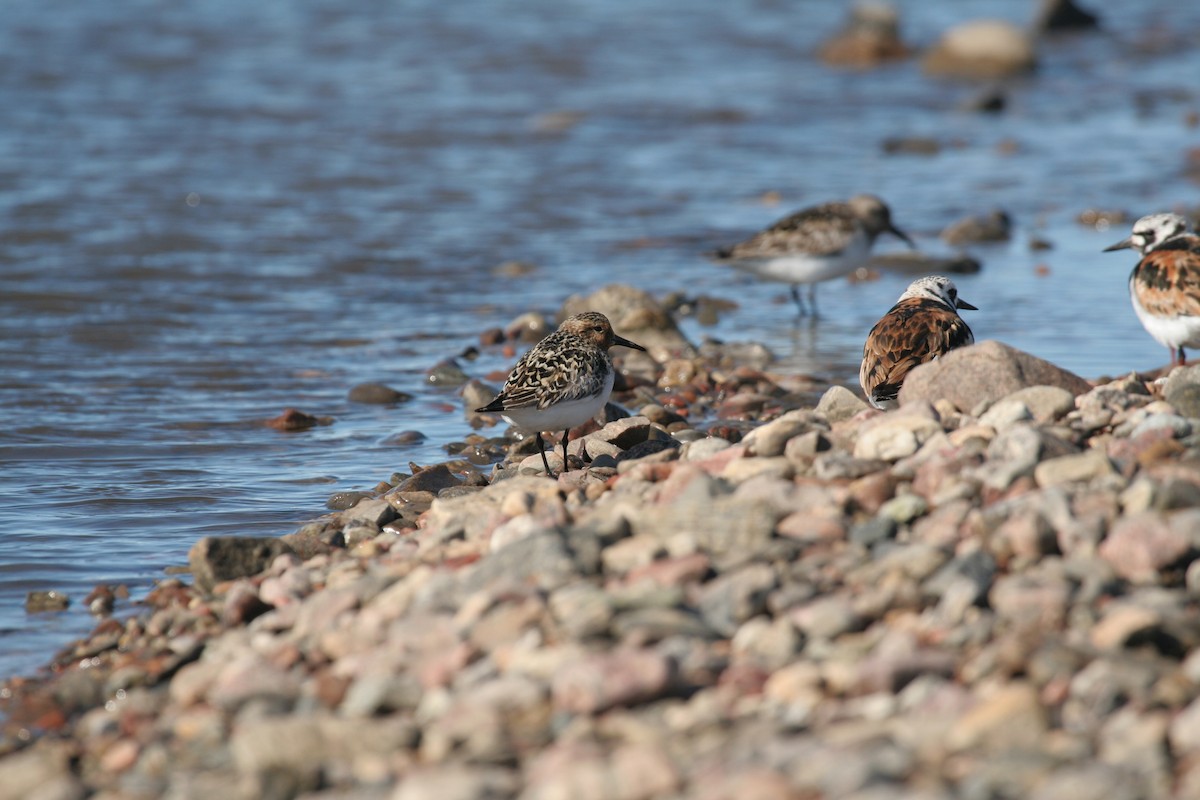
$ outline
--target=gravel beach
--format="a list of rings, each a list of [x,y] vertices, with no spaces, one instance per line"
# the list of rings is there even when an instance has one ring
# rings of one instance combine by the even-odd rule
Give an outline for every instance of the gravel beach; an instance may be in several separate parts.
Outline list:
[[[570,469],[550,480],[527,442],[509,444],[492,418],[466,413],[479,430],[450,461],[411,470],[281,538],[205,538],[190,553],[191,578],[162,580],[132,618],[108,617],[37,676],[4,683],[0,799],[82,797],[609,800],[757,798],[1182,798],[1200,795],[1200,366],[1089,381],[996,341],[958,350],[911,373],[895,412],[869,410],[857,389],[770,371],[769,354],[751,343],[687,343],[661,306],[629,287],[611,287],[562,309],[595,308],[651,354],[619,353],[615,402],[632,413],[573,431]],[[464,410],[495,388],[473,380],[462,390]],[[506,451],[496,468],[472,466]]]

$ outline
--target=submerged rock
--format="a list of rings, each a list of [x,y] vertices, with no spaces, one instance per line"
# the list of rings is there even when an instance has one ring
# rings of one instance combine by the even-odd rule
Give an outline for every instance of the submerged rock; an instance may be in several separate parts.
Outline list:
[[[1000,20],[977,20],[959,25],[946,32],[939,41],[922,59],[922,67],[927,74],[946,77],[972,79],[997,79],[1029,73],[1036,67],[1037,61],[1034,43],[1030,35],[1011,23]]]

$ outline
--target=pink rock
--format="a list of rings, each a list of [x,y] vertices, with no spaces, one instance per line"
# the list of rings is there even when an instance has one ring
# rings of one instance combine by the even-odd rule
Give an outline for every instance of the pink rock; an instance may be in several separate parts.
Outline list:
[[[665,655],[648,650],[619,649],[610,652],[590,654],[582,660],[566,664],[557,670],[552,680],[552,692],[555,705],[562,710],[574,713],[594,713],[620,706],[634,705],[660,696],[668,687],[671,677],[671,667]]]
[[[1116,573],[1122,577],[1138,583],[1155,583],[1161,569],[1178,561],[1192,549],[1192,539],[1182,527],[1169,524],[1169,516],[1158,512],[1143,512],[1119,519],[1099,547],[1099,555],[1110,563]]]
[[[688,555],[679,557],[659,559],[649,564],[630,570],[627,576],[627,583],[632,585],[641,581],[647,580],[660,586],[672,586],[681,585],[698,579],[704,576],[710,568],[710,558],[701,552]]]
[[[923,400],[932,402],[945,397],[961,410],[969,412],[981,402],[993,403],[1018,390],[1039,385],[1057,386],[1077,395],[1087,392],[1092,387],[1086,380],[1037,357],[995,341],[985,341],[970,347],[960,348],[937,360],[918,366],[909,373],[901,390],[900,401],[902,405]]]
[[[789,515],[779,522],[776,529],[777,535],[805,542],[823,542],[845,540],[847,531],[844,522],[838,518],[815,515],[807,511],[798,511]]]

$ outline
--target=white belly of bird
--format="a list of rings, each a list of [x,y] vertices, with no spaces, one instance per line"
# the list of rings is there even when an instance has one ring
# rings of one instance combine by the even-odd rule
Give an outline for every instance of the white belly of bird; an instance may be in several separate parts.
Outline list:
[[[781,255],[750,261],[737,262],[736,266],[765,279],[794,284],[816,283],[844,276],[852,272],[865,262],[870,252],[870,244],[865,235],[858,235],[844,249],[836,254],[819,256],[800,253]]]
[[[1190,316],[1164,316],[1154,315],[1147,311],[1139,301],[1136,294],[1131,293],[1132,304],[1136,314],[1146,330],[1160,344],[1173,350],[1181,346],[1189,348],[1200,348],[1200,317]]]
[[[534,408],[510,409],[502,412],[502,416],[512,424],[527,432],[563,431],[578,426],[593,418],[604,408],[611,394],[615,376],[609,372],[599,394],[578,399],[559,402],[543,409]]]

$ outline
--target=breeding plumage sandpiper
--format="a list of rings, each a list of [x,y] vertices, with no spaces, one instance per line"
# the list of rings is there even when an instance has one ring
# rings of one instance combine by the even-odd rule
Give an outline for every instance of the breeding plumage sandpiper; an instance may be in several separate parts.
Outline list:
[[[1171,351],[1172,366],[1186,361],[1185,347],[1200,348],[1200,238],[1188,231],[1187,221],[1179,214],[1161,213],[1142,217],[1134,223],[1131,236],[1106,248],[1105,252],[1131,248],[1143,256],[1130,273],[1129,288],[1132,304],[1139,320],[1152,337]]]
[[[902,294],[895,305],[872,327],[865,342],[860,370],[860,384],[871,405],[882,410],[898,407],[898,392],[908,373],[915,367],[939,357],[952,349],[975,343],[972,331],[958,313],[958,309],[977,310],[975,306],[959,298],[956,286],[949,278],[942,276],[928,276],[912,282]]]
[[[611,346],[618,345],[644,351],[644,347],[616,334],[606,316],[596,312],[585,312],[566,319],[558,329],[520,357],[498,396],[476,412],[497,412],[518,428],[535,433],[546,473],[551,473],[541,432],[562,430],[563,471],[567,470],[567,436],[570,429],[591,419],[604,408],[612,392],[615,372],[608,350]]]
[[[807,313],[798,288],[799,284],[809,284],[809,312],[816,314],[816,283],[850,274],[865,262],[878,235],[887,231],[914,247],[910,238],[892,224],[890,209],[880,198],[872,195],[857,195],[844,202],[832,202],[801,210],[777,222],[744,241],[716,252],[716,258],[764,279],[791,283],[791,294],[802,317]]]

